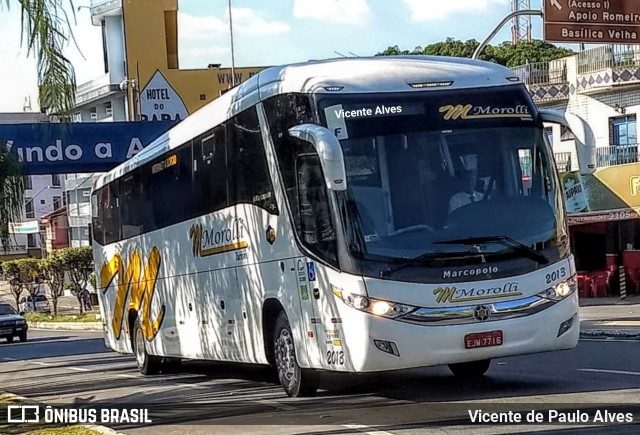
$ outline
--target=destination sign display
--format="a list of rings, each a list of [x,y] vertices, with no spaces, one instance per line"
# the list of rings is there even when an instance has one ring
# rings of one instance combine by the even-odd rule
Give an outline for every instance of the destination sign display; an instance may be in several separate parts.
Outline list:
[[[640,43],[640,0],[544,0],[544,40],[551,42],[597,43],[636,44]]]

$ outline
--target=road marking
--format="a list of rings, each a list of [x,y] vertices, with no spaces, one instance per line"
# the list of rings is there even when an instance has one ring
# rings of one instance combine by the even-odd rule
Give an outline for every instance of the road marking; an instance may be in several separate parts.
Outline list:
[[[596,338],[580,339],[580,341],[586,341],[597,342],[608,343],[623,342],[638,343],[639,339],[627,339],[612,337],[608,337],[604,338]]]
[[[17,359],[13,358],[6,357],[2,357],[0,358],[1,360],[10,361],[17,361]]]
[[[286,411],[292,411],[300,409],[297,407],[281,403],[271,400],[258,400],[256,402],[267,406]]]
[[[53,365],[51,363],[47,363],[39,361],[29,361],[30,364],[45,366],[49,366]]]
[[[640,376],[640,372],[623,371],[619,370],[615,370],[595,369],[576,369],[579,371],[591,372],[600,373],[619,374],[636,376]]]
[[[365,433],[369,435],[393,435],[389,432],[377,430],[374,428],[366,425],[358,424],[345,424],[347,425],[343,425],[343,427]]]
[[[84,372],[89,372],[90,370],[90,369],[78,367],[63,367],[69,370],[79,371]]]
[[[120,377],[133,379],[137,379],[140,377],[136,375],[124,374],[119,374],[116,376]]]

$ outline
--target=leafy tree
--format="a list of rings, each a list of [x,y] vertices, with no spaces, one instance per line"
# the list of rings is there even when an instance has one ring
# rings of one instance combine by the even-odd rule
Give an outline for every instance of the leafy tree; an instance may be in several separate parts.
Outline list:
[[[26,45],[28,55],[32,55],[36,58],[39,89],[39,104],[41,108],[45,108],[49,114],[60,116],[67,116],[71,114],[75,105],[75,98],[76,82],[74,69],[70,61],[63,53],[65,49],[73,39],[71,28],[71,20],[75,21],[75,9],[73,0],[6,0],[0,2],[0,10],[8,9],[16,3],[21,8],[22,22],[22,44]]]
[[[24,185],[21,167],[14,155],[10,154],[5,146],[5,142],[0,137],[0,244],[6,252],[11,245],[11,235],[9,232],[9,222],[19,222],[22,218],[22,210],[24,206]]]
[[[390,46],[383,51],[376,54],[376,56],[380,56],[401,55],[411,55],[422,54],[423,49],[419,46],[415,47],[413,51],[406,50],[402,50],[396,45],[394,46]]]
[[[572,50],[550,44],[541,40],[534,40],[530,42],[521,41],[514,45],[509,42],[503,42],[497,46],[487,45],[479,55],[480,59],[494,62],[505,66],[510,67],[536,62],[546,62],[575,54]],[[421,51],[417,51],[420,47],[416,48],[413,52],[402,50],[397,46],[390,47],[376,55],[415,54],[460,57],[471,58],[480,43],[474,39],[463,41],[448,37],[446,40],[427,45]]]
[[[21,278],[21,270],[18,264],[17,260],[11,260],[3,262],[3,270],[5,277],[9,284],[11,293],[14,297],[16,304],[16,308],[20,307],[19,306],[20,297],[23,291],[23,286]]]
[[[60,250],[53,250],[46,259],[43,260],[42,268],[44,276],[48,283],[50,288],[54,316],[57,315],[57,309],[59,298],[63,295],[64,291],[65,265]]]
[[[469,40],[465,42],[453,39],[454,38],[447,38],[446,40],[432,44],[426,46],[421,54],[430,55],[448,56],[457,57],[464,57],[471,58],[475,50],[480,43],[474,39]]]
[[[38,292],[41,282],[40,276],[41,264],[39,259],[26,258],[15,260],[7,261],[3,263],[3,268],[6,278],[9,283],[11,292],[15,299],[16,307],[19,307],[20,296],[25,290],[30,294],[33,299]]]
[[[97,290],[97,278],[95,272],[92,272],[89,277],[88,281],[91,286],[96,290]]]
[[[27,258],[18,260],[17,261],[23,286],[23,287],[30,295],[33,301],[35,300],[35,296],[39,294],[40,287],[42,282],[41,276],[42,264],[42,260],[33,258]]]
[[[530,42],[522,41],[515,45],[505,42],[495,47],[494,52],[497,62],[508,67],[513,67],[527,63],[546,62],[575,54],[572,50],[556,46],[541,40],[534,40]]]
[[[22,18],[22,35],[21,44],[26,45],[28,55],[32,55],[36,58],[39,89],[39,105],[50,114],[64,119],[73,113],[75,102],[76,82],[74,69],[69,59],[64,56],[63,51],[72,39],[70,18],[75,19],[75,8],[72,0],[0,0],[0,11],[7,10],[13,5],[20,5]],[[9,223],[19,221],[24,203],[24,184],[21,176],[22,172],[17,161],[5,148],[6,138],[0,138],[0,245],[6,250],[10,245]],[[67,5],[71,15],[64,9]]]
[[[81,313],[83,312],[82,293],[86,286],[90,275],[92,271],[93,259],[92,247],[78,247],[76,248],[67,248],[59,250],[59,254],[61,257],[65,270],[69,272],[69,276],[71,283],[71,289],[78,301]]]

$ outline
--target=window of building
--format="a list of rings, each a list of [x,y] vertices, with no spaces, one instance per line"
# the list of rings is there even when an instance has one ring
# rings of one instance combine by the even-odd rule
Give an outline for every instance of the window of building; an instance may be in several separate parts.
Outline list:
[[[26,218],[34,218],[35,216],[33,202],[32,198],[26,198],[25,207],[26,214]]]
[[[54,196],[53,199],[53,206],[54,210],[60,208],[62,205],[62,197],[60,196]]]
[[[553,127],[545,127],[544,130],[544,132],[549,144],[553,147]]]
[[[53,174],[51,175],[52,179],[51,184],[52,186],[57,187],[61,186],[61,178],[59,174]]]
[[[561,125],[560,127],[561,141],[575,140],[575,137],[571,130],[566,126],[565,125]]]
[[[610,118],[610,144],[617,146],[628,146],[637,144],[636,114],[632,114],[621,117]]]
[[[36,240],[36,234],[29,234],[28,233],[27,238],[28,247],[31,248],[37,247]]]
[[[31,176],[26,175],[28,176],[23,176],[23,182],[25,190],[29,189],[33,189],[33,185]]]

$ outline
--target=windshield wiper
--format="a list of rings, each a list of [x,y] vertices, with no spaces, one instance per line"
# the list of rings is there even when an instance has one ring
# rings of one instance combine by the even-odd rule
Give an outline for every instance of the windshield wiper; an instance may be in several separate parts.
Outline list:
[[[419,263],[428,259],[437,260],[441,259],[460,258],[469,254],[483,255],[476,252],[469,251],[461,252],[450,252],[442,253],[434,252],[430,251],[412,258],[407,259],[397,266],[393,268],[388,268],[385,270],[380,270],[379,275],[382,278],[389,277],[393,273],[397,271],[407,267],[412,264]]]
[[[499,243],[525,255],[529,258],[541,264],[549,264],[549,259],[545,256],[537,252],[528,246],[510,237],[502,235],[494,236],[471,237],[467,238],[438,241],[432,242],[435,244],[450,244],[473,245],[484,243]]]

